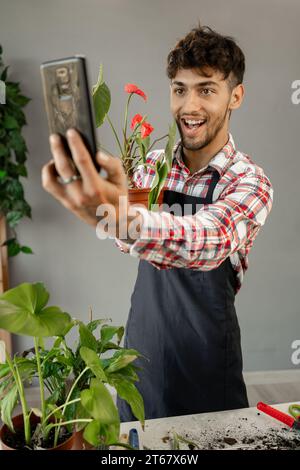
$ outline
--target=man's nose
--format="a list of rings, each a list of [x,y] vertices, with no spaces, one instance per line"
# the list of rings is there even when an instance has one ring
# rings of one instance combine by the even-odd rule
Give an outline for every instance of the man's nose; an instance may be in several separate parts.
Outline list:
[[[184,104],[184,113],[187,114],[192,114],[196,111],[198,113],[202,106],[201,98],[200,98],[198,93],[197,92],[197,91],[192,90],[186,94],[186,98]]]

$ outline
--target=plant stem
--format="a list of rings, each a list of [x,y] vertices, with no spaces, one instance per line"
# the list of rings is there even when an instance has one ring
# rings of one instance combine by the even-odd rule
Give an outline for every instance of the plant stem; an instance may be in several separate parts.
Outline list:
[[[131,98],[133,94],[134,93],[131,93],[128,98],[125,110],[124,127],[124,131],[123,131],[125,139],[126,142],[127,125],[128,113],[128,108]]]
[[[149,147],[148,152],[149,153],[152,148],[155,144],[156,143],[161,140],[167,137],[168,137],[169,134],[168,134],[164,135],[164,136],[153,141],[152,145]]]
[[[83,422],[88,423],[94,420],[91,418],[85,418],[87,419],[82,418],[78,418],[78,419],[71,420],[60,422],[51,423],[47,425],[46,431],[46,435],[48,435],[51,429],[55,427],[66,426],[64,425],[78,423]],[[58,443],[54,443],[54,448],[57,444]]]
[[[68,394],[65,402],[63,406],[62,414],[64,415],[65,411],[65,409],[67,406],[74,389],[80,379],[84,374],[84,373],[90,369],[89,367],[85,367],[85,368],[79,375],[74,382]],[[55,430],[55,434],[54,445],[55,447],[57,444],[57,443],[60,427],[62,425],[62,420],[61,418],[58,424],[59,427]]]
[[[49,417],[53,414],[55,413],[60,409],[64,407],[69,406],[69,405],[77,402],[80,401],[80,398],[78,398],[73,400],[72,400],[67,403],[67,406],[65,403],[62,405],[56,408],[52,411],[46,416],[46,420],[48,421]]]
[[[122,157],[123,157],[123,152],[118,136],[114,127],[110,119],[108,113],[107,115],[107,119],[112,129],[118,144]]]
[[[45,424],[46,411],[45,396],[44,389],[44,385],[41,368],[40,354],[39,353],[38,338],[34,336],[34,343],[35,351],[37,362],[38,375],[40,391],[41,406],[42,416],[41,422],[43,428],[44,422]]]
[[[18,369],[16,365],[12,361],[7,351],[6,353],[6,359],[14,378],[18,391],[22,409],[24,428],[25,441],[27,445],[30,444],[31,436],[31,432],[29,415],[27,403],[26,401],[24,387],[20,377]]]

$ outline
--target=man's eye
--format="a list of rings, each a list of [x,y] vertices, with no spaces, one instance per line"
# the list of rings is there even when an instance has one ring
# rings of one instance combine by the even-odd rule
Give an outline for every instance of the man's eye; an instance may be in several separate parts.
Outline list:
[[[183,89],[176,89],[175,88],[174,93],[177,94],[181,95],[183,93]]]
[[[210,89],[206,89],[208,88],[204,89],[203,88],[202,93],[207,96],[213,93],[214,92]]]

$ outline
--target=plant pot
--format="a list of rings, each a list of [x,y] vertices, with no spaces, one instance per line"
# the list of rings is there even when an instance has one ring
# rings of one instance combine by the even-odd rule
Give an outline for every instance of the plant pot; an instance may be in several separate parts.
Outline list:
[[[75,437],[73,446],[73,450],[96,450],[95,447],[94,447],[84,439],[83,434],[84,430],[80,430],[75,433]]]
[[[145,206],[148,210],[148,197],[151,190],[151,188],[142,189],[136,188],[130,188],[128,191],[128,199],[130,204],[139,204]],[[158,201],[155,203],[160,205],[163,204],[163,199],[164,189],[162,189],[159,195]]]
[[[1,450],[17,450],[6,443],[6,437],[13,435],[8,427],[4,424],[0,431],[0,446]],[[44,449],[47,450],[71,450],[74,444],[75,436],[75,432],[70,437],[56,447]],[[15,430],[23,430],[23,415],[21,414],[12,418],[13,425]],[[33,414],[31,414],[30,421],[31,425],[34,426],[40,422],[40,418]]]

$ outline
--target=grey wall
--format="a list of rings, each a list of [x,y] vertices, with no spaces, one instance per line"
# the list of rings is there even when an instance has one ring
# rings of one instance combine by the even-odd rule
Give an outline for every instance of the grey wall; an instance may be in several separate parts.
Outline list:
[[[4,46],[5,60],[11,67],[11,78],[21,81],[24,93],[32,98],[26,110],[28,122],[25,133],[29,149],[29,179],[25,182],[26,194],[33,211],[33,221],[23,221],[19,228],[20,241],[33,247],[35,256],[20,255],[10,261],[11,286],[26,281],[44,281],[51,294],[51,301],[63,307],[75,316],[86,319],[91,305],[96,317],[111,317],[115,323],[125,324],[137,268],[137,260],[120,253],[111,241],[97,240],[94,230],[80,222],[43,191],[40,182],[40,168],[50,157],[46,119],[43,106],[39,67],[41,61],[81,53],[88,57],[91,83],[95,83],[100,61],[104,64],[105,78],[113,93],[112,118],[117,122],[124,110],[125,98],[122,87],[128,82],[136,83],[149,94],[147,106],[136,100],[131,112],[146,111],[159,136],[163,134],[170,120],[168,82],[165,74],[165,60],[168,52],[177,40],[194,26],[198,19],[221,32],[235,37],[246,54],[246,96],[242,108],[233,114],[231,130],[239,149],[251,155],[271,179],[275,192],[274,206],[270,217],[258,236],[249,258],[250,265],[236,303],[242,331],[245,369],[254,370],[291,368],[291,342],[300,338],[299,301],[299,231],[300,227],[299,206],[299,127],[300,107],[291,103],[291,82],[300,78],[299,48],[300,40],[299,24],[300,4],[297,0],[157,0],[55,0],[50,1],[26,0],[0,0],[0,42]],[[108,148],[115,149],[110,129],[105,126],[100,135]],[[18,351],[29,343],[23,338],[17,338],[14,344]]]

